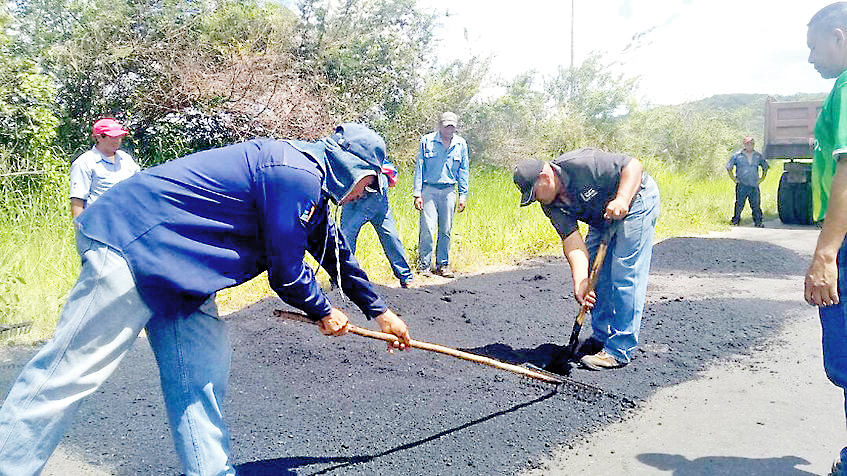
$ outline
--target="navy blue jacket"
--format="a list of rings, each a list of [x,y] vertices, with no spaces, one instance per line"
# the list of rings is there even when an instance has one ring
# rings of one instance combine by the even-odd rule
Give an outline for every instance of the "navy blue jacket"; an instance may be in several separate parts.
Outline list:
[[[323,173],[315,160],[299,151],[286,141],[262,139],[197,153],[145,170],[118,184],[103,195],[79,217],[80,233],[120,251],[129,264],[141,297],[154,312],[174,316],[192,312],[215,291],[242,283],[267,270],[271,286],[285,302],[318,319],[330,313],[331,304],[317,283],[313,270],[303,261],[307,250],[333,277],[340,274],[342,288],[370,319],[388,309],[375,292],[329,216],[328,200],[322,191]]]

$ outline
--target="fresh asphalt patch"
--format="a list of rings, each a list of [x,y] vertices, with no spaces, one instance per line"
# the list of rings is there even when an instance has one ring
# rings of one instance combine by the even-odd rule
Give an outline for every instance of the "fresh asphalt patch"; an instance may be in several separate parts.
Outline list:
[[[241,475],[421,475],[510,475],[537,466],[554,451],[571,448],[597,430],[631,417],[641,404],[658,390],[694,379],[711,364],[756,351],[803,305],[768,293],[768,280],[801,280],[809,257],[773,244],[737,238],[673,238],[656,244],[639,350],[633,363],[621,369],[597,372],[574,368],[569,378],[603,389],[600,393],[579,385],[551,385],[487,366],[420,350],[388,354],[382,342],[351,335],[335,338],[324,337],[312,326],[273,318],[273,310],[283,306],[278,299],[268,299],[228,316],[235,348],[230,386],[224,409],[232,433],[232,457]],[[379,288],[382,297],[409,325],[413,338],[492,357],[510,363],[544,365],[567,341],[578,306],[570,294],[570,272],[562,257],[532,258],[511,270],[459,277],[445,284],[411,289]],[[168,428],[154,357],[142,336],[108,383],[82,403],[72,428],[61,444],[62,452],[107,475],[181,474]],[[5,393],[34,347],[5,348],[0,373],[0,389]],[[349,311],[355,324],[376,329],[334,291],[332,301]],[[582,337],[591,335],[588,321]]]

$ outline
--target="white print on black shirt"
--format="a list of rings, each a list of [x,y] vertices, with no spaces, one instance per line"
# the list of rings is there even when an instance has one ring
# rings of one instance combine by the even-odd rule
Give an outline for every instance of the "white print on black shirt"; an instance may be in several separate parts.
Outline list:
[[[588,188],[588,189],[584,191],[580,194],[580,197],[584,202],[588,202],[598,195],[598,193],[595,189],[591,188]]]

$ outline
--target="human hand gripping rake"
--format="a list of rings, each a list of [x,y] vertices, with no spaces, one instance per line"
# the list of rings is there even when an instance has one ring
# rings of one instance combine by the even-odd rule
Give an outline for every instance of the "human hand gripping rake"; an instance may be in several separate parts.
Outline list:
[[[537,371],[516,365],[506,363],[490,358],[431,343],[410,339],[411,347],[444,354],[454,357],[486,365],[520,374],[524,376],[550,383],[559,384],[563,383],[562,379]],[[396,336],[359,327],[348,323],[347,328],[348,332],[357,335],[390,342],[397,341]],[[311,324],[318,324],[306,316],[298,313],[280,310],[274,310],[274,316]]]

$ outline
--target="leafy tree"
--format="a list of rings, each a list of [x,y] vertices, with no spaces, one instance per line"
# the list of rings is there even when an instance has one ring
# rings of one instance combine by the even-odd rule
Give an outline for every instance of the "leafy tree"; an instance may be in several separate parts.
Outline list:
[[[490,59],[474,57],[465,62],[455,61],[444,66],[432,69],[425,77],[421,86],[407,93],[406,98],[392,114],[379,114],[366,118],[377,130],[381,131],[392,147],[394,156],[402,163],[414,160],[421,135],[433,131],[440,113],[449,110],[457,113],[460,117],[462,134],[469,142],[473,161],[479,152],[475,147],[474,136],[479,129],[478,123],[474,118],[474,100],[482,88],[489,73]]]
[[[299,53],[305,65],[313,65],[314,72],[325,78],[331,90],[332,100],[330,114],[345,120],[364,120],[386,124],[399,120],[407,120],[410,107],[421,84],[420,73],[428,66],[436,15],[424,12],[417,8],[415,0],[344,0],[337,5],[329,1],[305,0],[300,3],[301,21],[301,42]]]
[[[9,37],[0,33],[0,176],[11,177],[24,177],[23,180],[30,180],[38,176],[42,179],[50,177],[52,172],[62,165],[51,146],[55,135],[55,127],[58,121],[54,113],[56,106],[54,101],[55,90],[49,77],[38,72],[36,66],[32,61],[16,55]],[[12,18],[4,8],[0,13],[0,27],[4,30],[9,27]]]
[[[469,147],[476,155],[477,159],[494,164],[509,166],[523,156],[534,155],[543,149],[544,136],[538,132],[546,129],[545,124],[548,113],[545,94],[533,88],[536,75],[533,71],[517,76],[502,85],[506,92],[501,96],[491,98],[472,107],[467,122],[468,131],[467,136]]]
[[[615,63],[604,63],[600,53],[594,52],[578,67],[559,67],[558,75],[545,81],[544,89],[556,107],[566,110],[568,114],[581,118],[587,127],[593,129],[596,133],[595,140],[598,146],[611,145],[619,118],[635,108],[637,103],[635,96],[638,78],[628,78],[622,73],[614,74]]]
[[[710,114],[696,110],[689,105],[665,106],[637,111],[630,115],[622,127],[622,142],[627,150],[639,156],[656,157],[675,170],[692,172],[701,177],[707,177],[722,173],[729,152],[738,145],[739,130],[724,120],[720,115]]]

